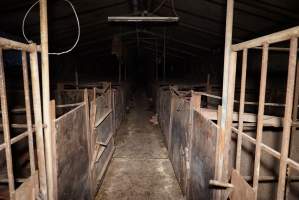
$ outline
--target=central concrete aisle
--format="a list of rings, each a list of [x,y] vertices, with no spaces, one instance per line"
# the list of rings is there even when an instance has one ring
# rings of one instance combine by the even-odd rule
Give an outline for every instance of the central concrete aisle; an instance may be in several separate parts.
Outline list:
[[[115,143],[116,145],[116,150],[105,177],[103,183],[95,200],[184,200],[177,181],[175,177],[173,169],[167,154],[167,150],[164,144],[161,132],[158,126],[150,123],[150,118],[155,114],[149,110],[149,103],[144,94],[140,94],[135,96],[133,108],[131,109],[117,134]]]

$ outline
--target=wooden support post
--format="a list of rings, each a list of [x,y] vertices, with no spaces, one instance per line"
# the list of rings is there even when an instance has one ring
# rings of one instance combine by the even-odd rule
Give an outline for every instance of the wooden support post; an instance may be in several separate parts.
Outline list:
[[[257,197],[258,188],[258,184],[260,169],[261,148],[263,130],[263,126],[264,108],[265,101],[266,87],[267,74],[268,62],[268,51],[269,43],[268,45],[267,43],[263,45],[262,58],[261,70],[260,81],[259,103],[258,109],[257,122],[256,146],[255,153],[254,169],[253,184],[253,188],[255,192],[255,200]]]
[[[42,83],[43,115],[43,119],[46,126],[44,130],[45,140],[45,147],[46,163],[47,177],[48,195],[48,199],[50,200],[54,199],[53,188],[53,171],[52,150],[51,131],[50,106],[50,88],[49,67],[48,44],[48,27],[47,4],[47,0],[40,0],[40,23],[41,45],[41,54],[42,76]]]
[[[233,108],[230,108],[230,105],[233,105],[234,98],[234,94],[230,97],[231,92],[229,88],[234,89],[234,84],[235,76],[232,77],[233,74],[235,74],[235,63],[230,63],[230,61],[236,62],[237,57],[236,53],[232,53],[231,49],[232,43],[233,19],[233,12],[234,0],[227,0],[226,24],[225,40],[224,57],[223,83],[222,102],[222,109],[221,114],[222,112],[220,131],[220,140],[222,140],[217,147],[219,152],[219,158],[217,159],[219,163],[217,171],[217,179],[222,181],[227,180],[228,176],[227,173],[228,173],[225,159],[224,159],[226,151],[224,151],[225,143],[230,140],[231,131],[229,126],[231,119],[232,113],[229,112],[229,109],[233,110]],[[230,77],[234,79],[230,81]],[[231,58],[232,55],[235,58]],[[222,172],[223,169],[224,175]],[[226,146],[229,147],[230,145]],[[219,198],[221,197],[216,197]]]
[[[245,98],[246,84],[246,80],[247,64],[248,50],[246,49],[243,50],[242,66],[241,85],[240,97],[239,112],[239,120],[238,129],[241,133],[243,130],[243,120],[244,108]],[[242,135],[240,134],[238,134],[237,143],[236,162],[236,170],[240,173],[241,160],[242,144]]]
[[[14,200],[15,188],[14,179],[13,168],[12,155],[11,148],[10,133],[9,124],[8,109],[6,91],[5,78],[4,67],[2,50],[0,47],[0,89],[1,103],[2,119],[4,138],[5,147],[6,163],[8,180],[10,199]]]
[[[47,199],[47,183],[45,158],[44,145],[43,128],[42,117],[41,100],[40,87],[39,83],[40,83],[39,79],[38,62],[37,53],[37,51],[30,52],[30,65],[31,73],[32,89],[33,103],[34,117],[35,127],[36,135],[35,133],[36,139],[37,150],[38,166],[39,174],[40,190],[42,197],[42,198]],[[35,48],[36,50],[36,45],[32,44]]]
[[[50,113],[51,118],[52,134],[51,133],[53,144],[52,148],[53,162],[53,187],[54,199],[57,200],[58,198],[58,178],[57,165],[58,167],[57,159],[57,155],[56,148],[57,150],[56,142],[57,134],[55,125],[56,123],[56,104],[55,100],[51,100],[50,103]]]
[[[28,70],[26,52],[24,51],[22,51],[22,63],[23,79],[24,85],[25,105],[26,113],[27,129],[28,135],[29,151],[30,163],[31,175],[32,177],[35,173],[35,162],[34,149],[33,134],[32,125],[31,108],[29,87]]]
[[[277,199],[283,199],[284,197],[285,192],[286,172],[288,155],[289,151],[290,133],[291,126],[292,122],[292,108],[294,93],[295,77],[296,71],[297,53],[298,39],[296,38],[292,38],[290,44],[289,62],[288,71],[288,77],[286,91],[285,110],[284,114],[283,127],[283,133],[282,137],[281,154],[280,163],[279,174],[279,178],[277,192]]]
[[[228,83],[228,98],[226,106],[227,106],[226,113],[223,113],[223,108],[221,112],[222,113],[221,117],[223,118],[223,115],[227,115],[224,117],[226,120],[225,127],[223,130],[221,126],[221,130],[224,141],[222,144],[225,145],[220,147],[219,156],[220,154],[220,160],[222,160],[223,166],[219,165],[220,169],[223,169],[223,174],[222,172],[220,181],[228,182],[229,176],[229,161],[230,155],[229,155],[231,143],[231,132],[232,124],[233,112],[234,104],[235,84],[236,72],[237,56],[237,52],[232,52],[230,58],[229,82]],[[221,122],[222,124],[222,119]]]
[[[299,94],[299,63],[297,60],[296,75],[295,86],[294,97],[293,106],[292,121],[295,122],[299,119],[297,118],[298,112]],[[289,157],[292,158],[294,153],[295,153],[296,143],[297,141],[293,139],[295,136],[297,127],[292,126],[291,130],[290,141],[290,148]],[[292,167],[288,166],[287,173],[287,178],[286,195],[286,199],[288,199],[288,195],[290,187],[289,183],[290,183],[291,180],[290,175],[291,177]]]
[[[222,113],[223,113],[221,121],[221,127],[225,129],[226,115],[225,115],[227,108],[227,102],[229,97],[228,94],[228,88],[230,69],[230,61],[231,51],[232,41],[233,21],[233,14],[234,0],[227,0],[227,4],[226,21],[225,43],[224,56],[224,63],[223,78],[223,82],[222,101]]]

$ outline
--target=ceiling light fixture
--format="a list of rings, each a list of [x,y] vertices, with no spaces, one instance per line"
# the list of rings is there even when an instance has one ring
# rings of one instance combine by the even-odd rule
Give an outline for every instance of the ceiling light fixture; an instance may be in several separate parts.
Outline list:
[[[108,22],[162,22],[166,23],[177,22],[179,21],[179,17],[169,17],[151,16],[108,16]]]

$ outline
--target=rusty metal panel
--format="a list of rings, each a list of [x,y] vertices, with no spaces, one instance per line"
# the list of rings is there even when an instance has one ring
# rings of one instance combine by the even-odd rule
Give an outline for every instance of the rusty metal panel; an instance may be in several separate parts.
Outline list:
[[[171,91],[170,93],[169,87],[163,87],[159,89],[159,93],[157,97],[158,120],[159,120],[160,127],[164,136],[166,143],[167,145],[169,141],[168,135],[169,131],[170,113],[171,95]]]
[[[93,176],[92,176],[94,180],[92,180],[92,184],[93,183],[95,188],[95,192],[98,190],[102,182],[103,177],[112,158],[115,148],[114,144],[114,140],[115,139],[111,138],[107,145],[103,150],[102,154],[100,155],[99,160],[96,161],[92,170]]]
[[[191,145],[190,171],[190,178],[188,194],[190,200],[206,199],[212,199],[212,192],[213,190],[209,188],[209,180],[214,179],[215,165],[216,150],[217,140],[217,128],[215,124],[202,116],[199,112],[193,110],[193,139]]]
[[[121,123],[125,116],[126,108],[126,92],[124,87],[118,86],[114,86],[113,89],[113,104],[114,122],[115,128],[118,129]]]
[[[188,146],[187,142],[189,126],[190,102],[185,99],[186,98],[181,98],[173,94],[172,99],[173,106],[172,119],[172,127],[170,127],[169,137],[170,141],[169,150],[168,148],[169,153],[169,157],[172,163],[174,171],[179,183],[183,193],[185,193],[186,187],[187,170],[186,166],[188,153],[187,152]]]
[[[68,200],[77,199],[91,199],[89,176],[89,161],[88,150],[87,131],[86,123],[81,123],[86,121],[85,104],[76,108],[57,119],[56,120],[56,127],[55,142],[54,146],[56,153],[56,159],[54,163],[56,163],[57,185],[58,199],[70,199]]]

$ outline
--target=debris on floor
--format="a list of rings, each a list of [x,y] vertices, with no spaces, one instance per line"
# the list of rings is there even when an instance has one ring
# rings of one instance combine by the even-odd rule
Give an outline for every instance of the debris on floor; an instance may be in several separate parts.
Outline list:
[[[158,125],[158,117],[156,113],[155,115],[153,115],[149,121],[154,125]]]

